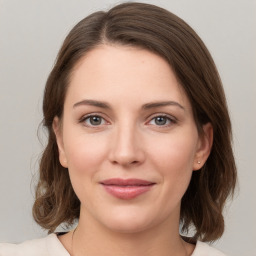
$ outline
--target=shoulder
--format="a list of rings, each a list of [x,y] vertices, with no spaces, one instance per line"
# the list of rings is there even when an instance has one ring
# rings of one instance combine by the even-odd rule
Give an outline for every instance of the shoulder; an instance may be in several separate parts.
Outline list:
[[[195,249],[191,256],[227,256],[222,252],[212,247],[205,243],[198,241],[197,241]]]
[[[18,244],[0,243],[0,256],[36,256],[34,255],[41,256],[54,256],[58,255],[63,256],[70,256],[61,243],[57,237],[56,234],[51,234],[44,238],[31,240]]]

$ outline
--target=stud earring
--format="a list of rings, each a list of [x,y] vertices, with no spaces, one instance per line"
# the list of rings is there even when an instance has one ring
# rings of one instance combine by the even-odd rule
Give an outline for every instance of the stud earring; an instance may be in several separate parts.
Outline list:
[[[196,162],[199,164],[201,164],[201,162],[199,161]]]

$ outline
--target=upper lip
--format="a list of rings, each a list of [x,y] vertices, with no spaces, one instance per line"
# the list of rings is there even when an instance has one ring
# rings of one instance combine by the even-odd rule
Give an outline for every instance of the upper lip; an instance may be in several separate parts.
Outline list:
[[[104,185],[108,185],[123,186],[141,186],[152,185],[156,183],[150,181],[139,179],[131,178],[133,179],[131,179],[114,178],[110,179],[109,179],[101,181],[100,183]]]

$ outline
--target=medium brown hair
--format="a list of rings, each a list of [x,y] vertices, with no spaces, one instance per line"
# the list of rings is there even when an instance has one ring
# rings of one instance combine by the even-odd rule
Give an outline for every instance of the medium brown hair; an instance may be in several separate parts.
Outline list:
[[[192,106],[194,117],[199,133],[202,133],[202,126],[208,122],[212,123],[214,138],[211,153],[207,161],[200,171],[193,172],[190,184],[182,199],[180,221],[182,231],[188,231],[193,226],[195,230],[194,239],[200,239],[204,241],[214,241],[222,235],[224,230],[224,221],[222,213],[224,205],[229,195],[233,195],[236,182],[236,169],[231,142],[232,138],[231,125],[224,93],[219,75],[211,56],[204,44],[192,28],[181,19],[168,11],[153,5],[138,3],[124,3],[114,7],[107,12],[97,12],[90,15],[78,23],[67,36],[61,48],[54,66],[48,78],[45,89],[43,105],[44,118],[43,123],[48,132],[48,143],[43,153],[40,164],[40,173],[39,182],[36,189],[36,198],[33,208],[33,215],[36,222],[51,233],[62,223],[70,224],[79,217],[80,209],[80,202],[73,190],[68,172],[59,162],[58,149],[55,135],[52,128],[54,116],[62,117],[65,97],[72,71],[80,59],[89,51],[101,44],[114,44],[129,45],[146,49],[155,53],[167,60],[188,97]]]

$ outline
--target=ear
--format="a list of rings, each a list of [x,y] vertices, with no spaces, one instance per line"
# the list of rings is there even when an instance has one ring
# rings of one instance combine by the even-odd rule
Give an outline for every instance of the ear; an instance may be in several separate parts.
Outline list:
[[[198,170],[203,167],[203,166],[207,160],[210,154],[213,142],[213,128],[211,124],[212,123],[208,123],[203,126],[203,131],[201,135],[199,136],[198,143],[197,151],[196,152],[194,161],[193,170]]]
[[[61,122],[59,118],[57,117],[55,117],[53,121],[52,127],[56,137],[56,141],[58,146],[59,155],[59,159],[60,163],[64,168],[68,168],[67,160],[64,148],[63,139],[61,124]]]

